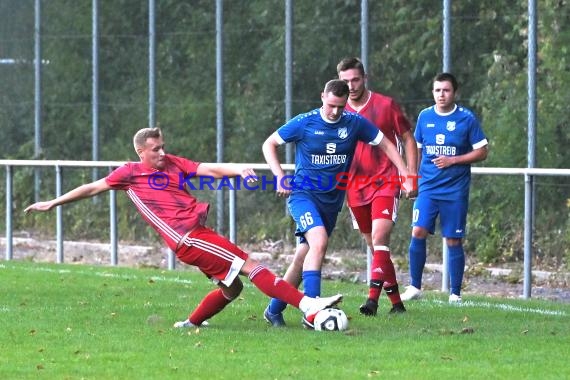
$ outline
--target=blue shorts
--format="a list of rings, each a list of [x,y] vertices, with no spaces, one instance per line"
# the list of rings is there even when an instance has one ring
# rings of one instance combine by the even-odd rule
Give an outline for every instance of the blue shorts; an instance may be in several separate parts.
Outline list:
[[[319,204],[309,197],[298,195],[291,195],[288,201],[288,208],[290,213],[296,224],[296,230],[295,235],[301,237],[300,242],[303,243],[307,241],[304,238],[304,234],[313,227],[322,226],[325,228],[328,236],[330,236],[336,224],[338,213],[337,211],[326,211],[324,206]]]
[[[466,223],[468,207],[468,198],[459,200],[445,200],[431,199],[428,194],[424,196],[420,193],[414,203],[413,209],[412,226],[422,227],[427,230],[431,234],[435,233],[436,220],[439,214],[442,236],[446,238],[464,238],[466,230]]]

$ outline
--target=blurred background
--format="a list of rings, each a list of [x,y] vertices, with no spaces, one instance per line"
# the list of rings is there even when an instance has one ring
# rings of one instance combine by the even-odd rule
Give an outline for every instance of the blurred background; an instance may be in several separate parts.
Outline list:
[[[99,59],[97,154],[98,160],[123,161],[137,159],[131,143],[135,131],[149,125],[149,2],[136,0],[37,0],[0,0],[0,159],[92,160],[93,156],[93,91],[92,87],[93,5],[97,2]],[[223,162],[264,163],[260,146],[266,137],[286,121],[285,36],[286,0],[187,0],[157,0],[155,8],[156,68],[155,123],[164,130],[167,151],[203,162],[217,162],[217,116],[216,4],[223,3]],[[475,110],[490,141],[490,155],[479,167],[527,167],[527,68],[528,28],[527,1],[464,0],[451,2],[451,69],[461,83],[459,103]],[[399,1],[368,1],[368,61],[369,89],[393,96],[402,106],[413,125],[420,110],[431,105],[431,78],[442,69],[442,0]],[[292,116],[320,106],[320,90],[326,81],[336,77],[336,63],[345,56],[361,56],[361,1],[351,0],[292,1]],[[570,98],[570,7],[567,0],[541,0],[538,4],[536,168],[570,168],[570,115],[567,109]],[[524,176],[473,175],[466,247],[467,256],[481,262],[515,262],[523,259],[524,199]],[[570,240],[570,177],[536,177],[535,229],[532,258],[537,262],[568,267]],[[283,203],[270,191],[239,191],[237,197],[237,243],[244,244],[283,240],[289,246],[294,244],[293,225]],[[25,206],[34,201],[34,168],[22,168],[14,170],[13,227],[18,233],[53,239],[55,213],[22,216]],[[106,198],[65,206],[65,240],[109,240],[109,211]],[[123,194],[118,195],[119,238],[125,242],[160,244],[155,234],[142,222]],[[35,3],[41,3],[41,136],[37,136],[35,104]],[[364,247],[358,232],[353,231],[345,208],[331,242],[331,249],[358,249]],[[410,231],[411,201],[402,201],[399,221],[392,236],[392,253],[406,255]],[[63,192],[92,179],[93,169],[65,169]],[[216,191],[199,191],[194,194],[212,205],[209,224],[228,234],[227,222],[217,220]],[[40,169],[40,199],[55,196],[54,168]],[[440,254],[442,240],[430,239],[430,254]],[[5,209],[1,207],[0,229],[5,227]],[[99,177],[108,172],[99,168]]]

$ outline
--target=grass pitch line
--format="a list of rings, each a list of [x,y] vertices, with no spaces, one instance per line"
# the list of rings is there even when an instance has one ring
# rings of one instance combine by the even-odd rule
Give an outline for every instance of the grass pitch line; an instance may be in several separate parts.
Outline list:
[[[163,276],[146,276],[119,274],[112,273],[105,271],[91,271],[79,270],[57,269],[33,266],[25,267],[28,272],[48,272],[60,274],[73,274],[97,276],[104,278],[113,278],[135,280],[151,280],[159,282],[163,282],[185,284],[193,284],[192,280],[187,279],[183,279],[179,277],[172,278]],[[518,306],[501,303],[495,303],[480,301],[464,301],[460,304],[451,305],[451,306],[464,308],[475,307],[501,310],[510,312],[531,313],[542,315],[567,316],[568,314],[563,311]],[[425,299],[418,302],[430,303],[439,307],[450,306],[447,301],[436,299]],[[0,264],[0,269],[10,269],[4,264]]]
[[[533,313],[541,315],[566,316],[568,315],[563,311],[555,310],[550,310],[538,308],[524,307],[512,305],[501,303],[495,303],[480,301],[464,301],[460,304],[456,304],[450,305],[447,301],[436,299],[428,301],[423,302],[432,302],[436,305],[441,306],[447,306],[463,308],[475,307],[480,308],[496,309],[510,312]]]
[[[107,278],[115,278],[133,280],[149,279],[155,281],[185,284],[193,284],[192,280],[187,279],[183,279],[179,277],[173,278],[162,276],[144,276],[120,274],[105,272],[93,271],[58,269],[39,267],[33,266],[35,267],[26,267],[25,270],[32,272],[48,272],[60,274],[70,274],[89,275]],[[4,264],[0,264],[0,269],[9,269]],[[23,270],[23,268],[19,268],[19,270]]]

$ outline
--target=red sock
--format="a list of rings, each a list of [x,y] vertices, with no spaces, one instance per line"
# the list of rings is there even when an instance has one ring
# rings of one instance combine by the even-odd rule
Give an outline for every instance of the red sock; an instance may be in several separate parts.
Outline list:
[[[386,291],[387,295],[393,305],[394,304],[401,302],[397,284],[395,269],[393,263],[391,259],[389,247],[385,246],[375,246],[374,257],[378,256],[378,268],[380,268],[381,276],[384,282],[383,286]]]
[[[249,277],[250,281],[259,289],[264,293],[270,297],[280,299],[280,300],[298,308],[300,302],[304,295],[291,285],[282,279],[278,277],[266,268],[260,265],[259,265],[250,272]]]
[[[389,287],[384,288],[389,299],[393,306],[394,305],[401,302],[402,302],[401,299],[398,286],[397,284]]]
[[[190,322],[194,325],[197,326],[201,325],[201,323],[210,318],[219,312],[228,304],[233,300],[225,297],[221,289],[215,289],[206,295],[199,304],[189,317]]]
[[[379,298],[381,294],[383,283],[383,273],[380,266],[380,255],[375,251],[372,258],[370,278],[369,289],[369,293],[368,298],[378,302]]]

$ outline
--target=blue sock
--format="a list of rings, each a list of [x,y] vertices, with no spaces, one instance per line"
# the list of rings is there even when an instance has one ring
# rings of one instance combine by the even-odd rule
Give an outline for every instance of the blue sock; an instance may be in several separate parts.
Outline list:
[[[423,271],[425,264],[427,255],[426,246],[426,239],[421,239],[412,237],[410,242],[409,249],[409,269],[411,280],[411,285],[421,290],[422,278]]]
[[[321,295],[321,270],[311,270],[309,271],[302,271],[302,275],[304,286],[304,294],[310,297],[316,297]]]
[[[461,288],[464,272],[465,262],[465,258],[464,251],[462,245],[458,245],[456,246],[447,246],[449,255],[449,267],[450,287],[451,293],[460,296]]]
[[[271,298],[269,305],[269,312],[272,314],[279,314],[283,312],[286,309],[287,303],[276,298]]]

